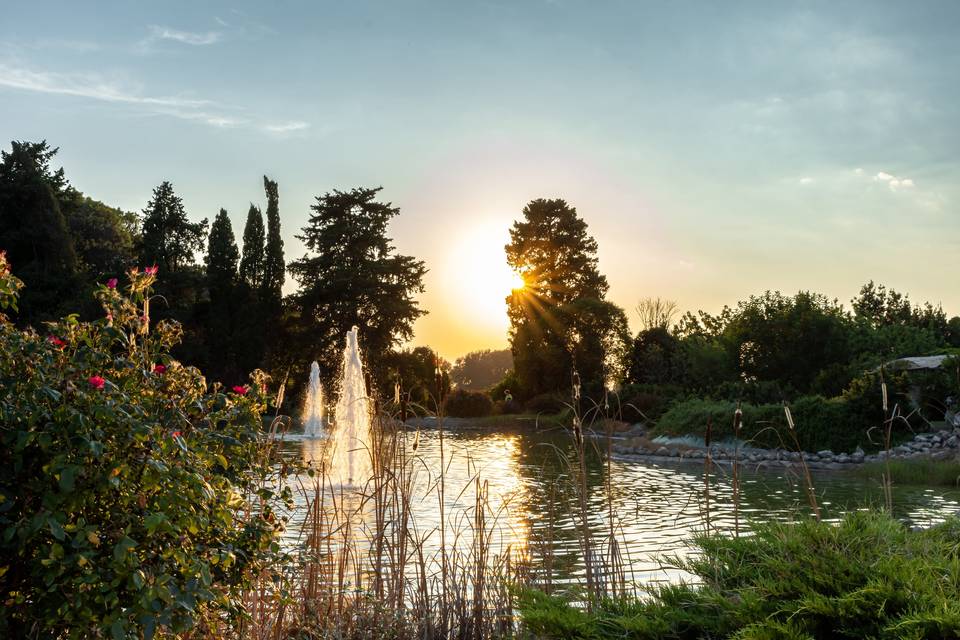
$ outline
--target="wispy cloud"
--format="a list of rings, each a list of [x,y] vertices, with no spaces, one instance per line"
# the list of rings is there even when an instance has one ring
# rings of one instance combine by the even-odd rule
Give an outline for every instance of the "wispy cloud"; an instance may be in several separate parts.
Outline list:
[[[15,67],[0,63],[0,86],[45,93],[83,97],[102,101],[186,109],[197,109],[210,105],[211,101],[179,97],[155,97],[139,95],[112,82],[107,81],[96,75],[88,74],[66,74],[51,72],[41,72]]]
[[[271,123],[264,126],[264,130],[273,133],[287,133],[306,129],[310,126],[309,123],[301,121],[287,121],[289,122],[275,123]]]
[[[243,115],[243,110],[235,107],[229,108],[206,99],[178,96],[152,96],[143,94],[115,81],[107,80],[96,74],[73,74],[39,71],[0,63],[0,87],[48,94],[79,97],[104,102],[129,105],[151,114],[167,116],[183,120],[203,123],[218,128],[253,127],[272,133],[288,133],[306,129],[311,125],[302,121],[269,122],[264,124]]]
[[[222,33],[218,31],[198,32],[194,32],[179,30],[164,26],[156,25],[150,25],[150,38],[161,40],[170,40],[194,46],[204,46],[214,44],[218,42],[222,39]]]

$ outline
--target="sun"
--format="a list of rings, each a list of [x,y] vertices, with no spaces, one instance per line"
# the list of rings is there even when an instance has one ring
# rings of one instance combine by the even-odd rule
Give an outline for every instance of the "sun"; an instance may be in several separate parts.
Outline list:
[[[448,257],[448,272],[452,278],[449,285],[455,293],[455,302],[458,312],[465,322],[472,325],[483,325],[489,328],[504,328],[508,326],[505,299],[514,291],[523,289],[527,286],[522,276],[507,265],[504,247],[509,241],[509,234],[506,225],[478,224],[471,228],[465,229],[451,245]]]

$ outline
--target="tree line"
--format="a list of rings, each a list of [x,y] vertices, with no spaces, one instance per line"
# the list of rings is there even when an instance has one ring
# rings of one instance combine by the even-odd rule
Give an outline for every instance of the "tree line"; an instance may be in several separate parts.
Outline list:
[[[246,380],[248,373],[259,367],[295,388],[314,358],[320,362],[323,379],[329,384],[337,377],[344,333],[356,324],[375,382],[386,388],[400,378],[424,400],[435,387],[435,370],[450,368],[429,349],[405,350],[400,347],[412,337],[413,323],[424,312],[416,302],[427,269],[422,261],[398,253],[387,236],[387,225],[400,209],[376,200],[379,187],[327,192],[315,199],[308,222],[297,237],[308,247],[305,256],[287,263],[284,255],[278,183],[264,176],[265,211],[255,204],[250,204],[239,244],[228,212],[221,208],[212,221],[191,217],[170,181],[161,181],[140,213],[127,212],[86,196],[70,184],[63,169],[52,165],[58,150],[43,142],[14,141],[0,157],[0,249],[5,250],[15,273],[27,284],[15,318],[19,324],[40,329],[44,323],[71,313],[92,317],[96,312],[92,294],[98,285],[115,278],[122,281],[132,268],[157,267],[158,282],[150,306],[150,322],[166,318],[179,321],[185,337],[173,355],[201,369],[209,380],[231,385]],[[288,271],[298,286],[285,297],[283,290]]]
[[[452,384],[465,389],[491,389],[495,399],[508,395],[521,402],[545,396],[568,399],[576,386],[583,396],[598,400],[610,389],[678,389],[685,394],[780,397],[814,393],[830,397],[844,391],[863,371],[894,357],[923,354],[960,346],[960,317],[948,318],[939,306],[913,304],[906,295],[870,282],[848,308],[819,294],[766,292],[715,313],[688,313],[678,319],[675,303],[649,298],[637,309],[642,328],[632,335],[625,310],[607,299],[609,284],[598,268],[598,245],[578,211],[562,199],[535,199],[528,203],[511,229],[504,257],[526,285],[506,294],[510,351],[476,351],[450,365],[428,347],[405,349],[416,320],[427,312],[417,303],[427,269],[423,261],[396,251],[387,229],[401,209],[379,199],[380,188],[364,187],[331,191],[315,197],[308,221],[297,235],[307,249],[302,257],[288,261],[284,255],[278,182],[263,177],[265,211],[251,202],[239,243],[227,211],[221,208],[211,220],[191,217],[169,181],[159,183],[141,213],[126,212],[86,196],[69,183],[62,168],[54,169],[56,150],[44,142],[13,142],[0,159],[0,249],[6,250],[15,273],[27,284],[16,321],[35,326],[69,313],[92,314],[92,292],[98,284],[138,267],[157,266],[159,279],[150,308],[151,319],[170,318],[179,321],[186,336],[175,356],[202,369],[209,379],[233,385],[257,367],[296,389],[315,358],[328,385],[338,377],[343,335],[352,326],[359,327],[372,382],[389,398],[398,382],[409,399],[431,409]],[[296,287],[284,296],[287,273]]]

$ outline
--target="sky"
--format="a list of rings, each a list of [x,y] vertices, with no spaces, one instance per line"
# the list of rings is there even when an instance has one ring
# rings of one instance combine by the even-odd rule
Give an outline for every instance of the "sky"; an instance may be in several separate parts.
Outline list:
[[[846,303],[871,279],[960,314],[960,155],[960,2],[576,2],[561,0],[533,2],[43,2],[0,1],[0,141],[45,139],[61,149],[58,158],[74,187],[108,204],[139,212],[159,182],[170,179],[193,219],[212,218],[222,206],[230,212],[238,239],[250,201],[263,205],[262,174],[278,180],[287,259],[304,255],[296,236],[318,194],[358,186],[383,186],[382,197],[402,209],[389,229],[398,252],[424,259],[429,270],[419,304],[430,313],[416,323],[413,345],[431,345],[449,360],[473,349],[506,347],[507,323],[503,301],[511,280],[502,255],[510,226],[530,199],[560,197],[575,206],[599,244],[599,265],[611,284],[609,298],[625,308],[636,329],[636,301],[647,296],[673,299],[681,309],[713,311],[764,290],[815,290]]]

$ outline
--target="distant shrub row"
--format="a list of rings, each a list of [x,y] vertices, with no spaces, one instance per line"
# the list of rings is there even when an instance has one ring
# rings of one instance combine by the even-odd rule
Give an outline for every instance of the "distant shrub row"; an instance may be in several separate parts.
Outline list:
[[[883,445],[883,414],[880,406],[865,407],[863,403],[842,398],[826,399],[820,396],[805,396],[790,405],[796,429],[796,438],[802,451],[813,451],[829,449],[835,452],[851,452],[859,446],[865,451],[877,451]],[[712,421],[712,433],[715,440],[734,436],[734,414],[736,406],[735,402],[697,399],[688,399],[675,405],[662,416],[652,431],[654,435],[704,435],[708,421]],[[740,407],[743,413],[741,438],[759,447],[795,449],[796,445],[790,435],[783,405],[770,403],[761,405],[744,404]],[[902,439],[909,430],[906,424],[899,420],[895,425],[896,440]]]

